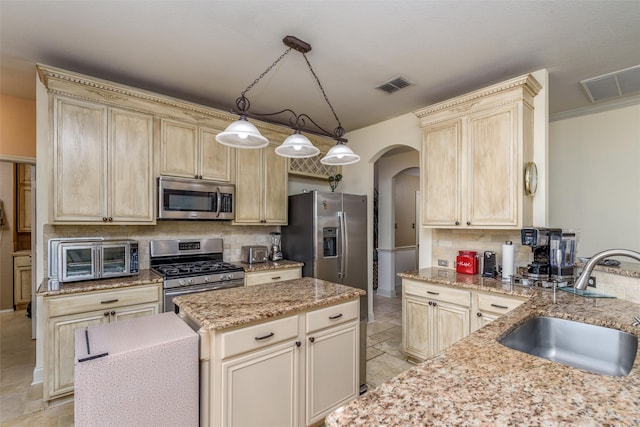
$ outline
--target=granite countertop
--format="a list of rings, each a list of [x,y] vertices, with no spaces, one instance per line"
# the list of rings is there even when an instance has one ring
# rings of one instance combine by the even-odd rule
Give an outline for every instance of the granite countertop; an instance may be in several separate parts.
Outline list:
[[[240,262],[240,264],[244,269],[245,272],[257,272],[282,269],[297,268],[303,267],[304,263],[295,261],[285,260],[281,260],[279,261],[269,261],[261,263],[255,263],[251,264],[243,262]]]
[[[615,328],[637,335],[640,329],[632,326],[633,316],[640,315],[640,305],[618,299],[585,298],[565,292],[506,285],[506,288],[495,280],[472,276],[459,275],[450,270],[448,279],[438,276],[440,269],[426,269],[411,273],[402,273],[403,277],[424,280],[463,287],[517,295],[529,295],[530,299],[517,308],[468,336],[438,355],[404,372],[329,415],[325,420],[326,426],[364,425],[404,426],[409,425],[598,425],[640,425],[640,354],[628,377],[612,377],[589,373],[504,347],[497,340],[532,316],[542,315],[564,318]]]
[[[357,298],[366,292],[362,290],[317,279],[307,277],[248,287],[231,288],[176,297],[173,301],[180,308],[180,313],[187,316],[197,323],[200,327],[210,331],[244,325],[298,312],[329,305]]]
[[[146,269],[140,271],[137,275],[131,276],[113,278],[62,283],[52,280],[46,279],[40,286],[37,291],[37,295],[46,296],[51,296],[114,289],[135,286],[154,284],[162,284],[163,280],[162,276],[150,270]]]

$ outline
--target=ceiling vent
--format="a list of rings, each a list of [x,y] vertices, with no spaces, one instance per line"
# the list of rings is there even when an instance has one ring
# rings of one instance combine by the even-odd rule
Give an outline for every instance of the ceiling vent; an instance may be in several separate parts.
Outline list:
[[[594,103],[600,101],[634,94],[640,92],[640,65],[581,81],[580,82],[590,100]]]
[[[392,79],[375,87],[385,92],[390,94],[395,92],[401,89],[409,86],[413,84],[413,83],[404,77],[400,76]]]

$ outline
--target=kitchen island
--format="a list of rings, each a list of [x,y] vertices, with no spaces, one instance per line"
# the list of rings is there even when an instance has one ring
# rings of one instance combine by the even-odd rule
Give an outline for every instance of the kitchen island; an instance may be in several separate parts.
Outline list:
[[[441,353],[408,370],[327,416],[326,426],[377,425],[391,426],[426,425],[640,425],[640,359],[638,355],[630,374],[625,377],[612,377],[589,373],[510,349],[500,344],[498,340],[531,317],[541,315],[568,319],[618,329],[638,336],[639,329],[631,325],[635,316],[640,315],[640,305],[619,299],[587,298],[564,292],[515,286],[477,276],[464,276],[432,268],[400,275],[404,278],[446,284],[456,287],[530,297],[525,303],[468,336]]]
[[[241,288],[234,288],[181,296],[174,299],[180,316],[200,334],[201,397],[201,426],[264,425],[295,426],[320,424],[330,411],[356,398],[359,391],[359,298],[365,291],[313,278],[301,278]]]

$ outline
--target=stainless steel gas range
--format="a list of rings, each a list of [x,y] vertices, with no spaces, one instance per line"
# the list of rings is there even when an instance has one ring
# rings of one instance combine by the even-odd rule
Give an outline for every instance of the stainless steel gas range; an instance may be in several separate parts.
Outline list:
[[[223,238],[211,238],[207,239],[169,240],[151,240],[150,245],[150,268],[164,277],[164,312],[174,311],[175,307],[172,300],[176,296],[213,290],[244,286],[244,269],[240,266],[229,263],[223,261]]]

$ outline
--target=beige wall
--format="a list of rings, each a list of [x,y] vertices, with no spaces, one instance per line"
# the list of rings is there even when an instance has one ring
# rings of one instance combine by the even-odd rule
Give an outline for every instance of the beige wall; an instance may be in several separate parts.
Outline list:
[[[25,161],[34,160],[36,156],[36,105],[35,100],[26,99],[3,95],[0,95],[0,158],[18,161]]]
[[[640,251],[640,104],[613,110],[552,122],[550,126],[550,216],[550,225],[580,230],[577,254],[587,257],[608,248],[625,248]]]

